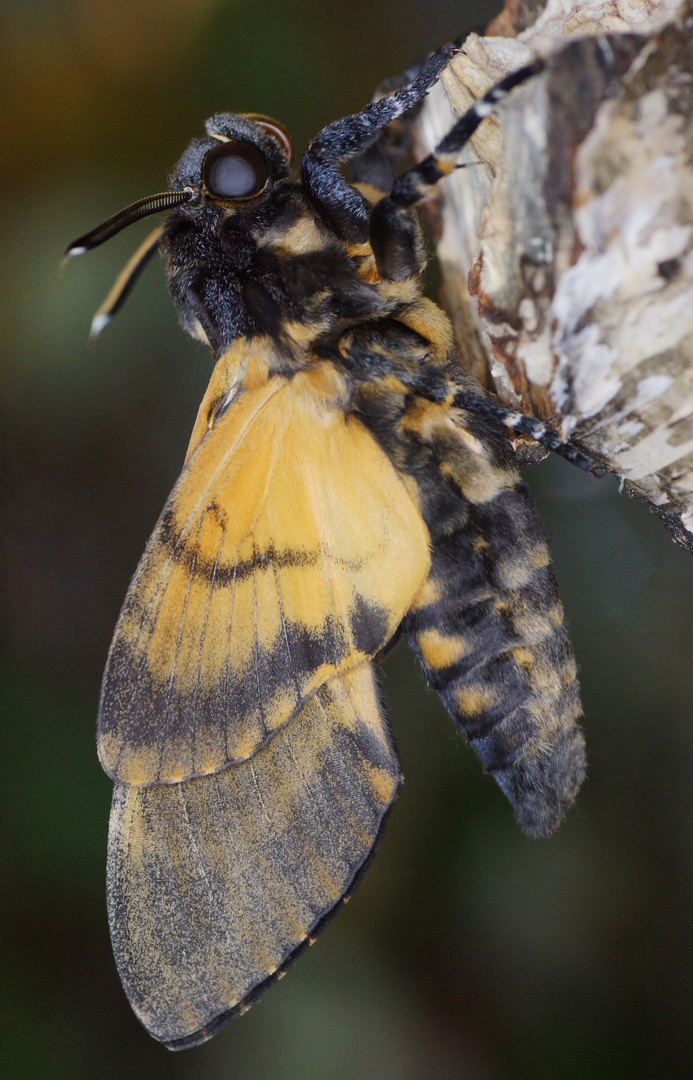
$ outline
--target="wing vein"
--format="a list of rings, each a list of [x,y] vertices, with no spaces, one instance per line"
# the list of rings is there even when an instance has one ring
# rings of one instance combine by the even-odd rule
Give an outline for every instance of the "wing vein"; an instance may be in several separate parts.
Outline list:
[[[149,602],[142,616],[137,636],[138,643],[146,623],[150,616],[151,610],[161,590],[162,596],[159,602],[160,608],[170,575],[169,571],[181,546],[187,537],[188,532],[200,507],[207,497],[209,491],[215,483],[261,411],[273,396],[285,385],[280,383],[258,406],[239,431],[234,441],[223,456],[219,465],[201,492],[199,497],[180,530],[177,540],[159,577]],[[147,650],[145,645],[135,686],[134,697],[146,657]],[[149,638],[156,623],[159,608],[151,621],[149,631]]]
[[[201,679],[202,659],[210,606],[215,587],[216,575],[225,535],[225,529],[222,525],[221,536],[210,580],[210,585],[201,632],[198,657],[196,668],[195,688],[193,697],[192,720],[191,753],[191,761],[192,771],[195,772],[195,747],[197,735],[197,713],[199,693]]]
[[[170,704],[180,647],[191,588],[194,575],[200,536],[204,519],[204,514],[200,521],[189,572],[187,586],[179,623],[176,645],[171,668],[164,709],[164,720],[159,741],[159,774],[163,759],[163,752],[168,729]]]
[[[232,618],[233,614],[237,573],[240,550],[240,545],[237,550],[231,589],[231,596],[227,629],[227,635],[224,670],[225,698],[230,700],[230,662],[229,657],[230,649]],[[225,725],[225,735],[226,755],[227,761],[229,756],[228,735],[228,722]]]
[[[300,699],[300,687],[293,661],[290,647],[282,597],[276,563],[272,558],[271,563],[275,581],[283,633],[291,672],[298,698]],[[268,506],[267,511],[268,515],[270,542],[269,548],[270,554],[274,551],[272,536],[272,523],[270,507]]]
[[[186,828],[189,835],[191,845],[201,878],[206,888],[209,900],[210,907],[219,917],[220,913],[219,905],[207,876],[190,821],[181,782],[177,785]],[[227,928],[223,919],[219,918],[218,921],[224,928],[224,934],[227,943],[230,947],[230,941]]]
[[[313,793],[307,782],[303,773],[299,766],[288,738],[284,729],[282,729],[282,735],[294,765],[301,781],[311,801],[316,805],[316,801]]]
[[[348,604],[340,606],[334,576],[330,569],[330,564],[336,561],[329,553],[329,549],[322,538],[329,533],[326,527],[318,530],[321,537],[320,545],[321,563],[322,574],[328,591],[332,598],[332,613],[335,633],[338,638],[341,648],[346,652],[353,651],[353,639],[348,646],[346,640],[347,634],[347,627],[345,617],[348,610]],[[324,493],[329,490],[329,485],[324,484],[321,486],[320,509],[321,524],[326,525],[327,519],[325,498]],[[340,619],[339,615],[340,612],[344,613]]]
[[[254,422],[261,411],[269,401],[285,384],[281,383],[259,404],[257,408],[247,420],[233,442],[222,456],[220,463],[202,490],[198,499],[187,518],[180,532],[178,543],[182,540],[200,507],[204,502],[210,489],[215,483],[242,441],[249,428]]]
[[[251,761],[249,762],[249,766],[258,798],[268,825],[271,825],[270,819],[263,799],[260,790],[255,771]]]
[[[262,693],[259,665],[259,644],[257,622],[257,565],[255,565],[253,577],[253,620],[254,642],[254,660],[258,698],[258,704],[261,720],[266,733],[267,729],[265,721],[265,711],[263,706]],[[254,564],[256,564],[256,551],[254,543],[253,545],[253,558]]]
[[[312,695],[317,704],[319,709],[326,724],[331,733],[332,730],[332,726],[318,697],[315,690]]]

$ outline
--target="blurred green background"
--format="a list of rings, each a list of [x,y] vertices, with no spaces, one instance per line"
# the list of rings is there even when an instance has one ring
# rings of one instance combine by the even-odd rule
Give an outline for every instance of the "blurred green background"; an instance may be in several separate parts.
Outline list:
[[[352,902],[290,973],[250,1013],[201,1048],[173,1056],[145,1034],[125,1001],[111,956],[105,915],[104,864],[110,785],[95,759],[94,726],[101,671],[126,586],[179,467],[210,370],[209,354],[180,333],[159,267],[148,269],[124,311],[93,347],[86,346],[90,318],[148,222],[57,274],[66,242],[136,198],[162,189],[169,169],[207,115],[222,109],[262,111],[283,120],[300,148],[325,123],[364,104],[376,84],[451,36],[489,20],[494,5],[411,0],[336,5],[310,0],[2,0],[0,53],[3,304],[1,518],[3,824],[0,1072],[11,1079],[145,1077],[245,1080],[359,1080],[688,1077],[693,1074],[693,556],[677,548],[644,506],[620,498],[612,481],[594,482],[559,460],[529,472],[547,527],[581,669],[591,766],[577,809],[552,841],[524,839],[494,783],[484,775],[402,647],[387,662],[383,682],[407,780],[378,855]]]

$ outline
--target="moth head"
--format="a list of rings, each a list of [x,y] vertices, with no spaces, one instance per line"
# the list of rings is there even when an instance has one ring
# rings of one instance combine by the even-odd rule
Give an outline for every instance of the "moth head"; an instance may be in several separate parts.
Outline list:
[[[231,114],[219,113],[206,122],[206,138],[193,139],[172,172],[168,191],[140,199],[71,243],[65,251],[63,264],[72,257],[90,251],[141,218],[165,211],[184,211],[197,216],[208,207],[225,208],[229,213],[257,206],[267,197],[277,183],[289,178],[293,157],[291,138],[277,122],[258,114]],[[91,337],[95,337],[122,306],[142,268],[164,241],[165,225],[159,225],[143,242],[126,265],[92,321]]]
[[[293,146],[287,133],[274,120],[254,114],[218,114],[206,121],[207,138],[193,140],[177,164],[171,177],[170,186],[172,192],[194,189],[200,202],[240,208],[265,196],[278,181],[288,178],[293,158]]]

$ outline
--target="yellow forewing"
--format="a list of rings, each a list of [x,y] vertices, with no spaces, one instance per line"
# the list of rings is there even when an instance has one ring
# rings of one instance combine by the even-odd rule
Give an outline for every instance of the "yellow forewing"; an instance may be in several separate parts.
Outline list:
[[[288,719],[312,691],[329,678],[375,655],[393,635],[430,566],[428,535],[418,510],[392,464],[360,421],[344,414],[324,373],[316,369],[287,380],[279,376],[240,385],[235,398],[209,428],[205,417],[211,394],[206,395],[193,438],[193,450],[156,527],[132,583],[115,634],[104,679],[99,724],[99,751],[106,772],[127,784],[167,783],[211,772],[252,756]]]

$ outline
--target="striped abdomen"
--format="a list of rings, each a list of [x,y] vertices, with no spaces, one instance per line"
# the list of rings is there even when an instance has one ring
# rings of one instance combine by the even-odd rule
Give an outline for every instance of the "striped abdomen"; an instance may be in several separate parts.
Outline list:
[[[529,489],[518,478],[508,487],[505,483],[489,498],[474,502],[461,491],[459,509],[453,520],[428,521],[432,542],[432,567],[403,626],[431,685],[437,690],[484,765],[495,778],[510,801],[521,826],[533,836],[552,833],[575,798],[585,771],[584,742],[576,721],[581,712],[575,662],[545,541]]]

